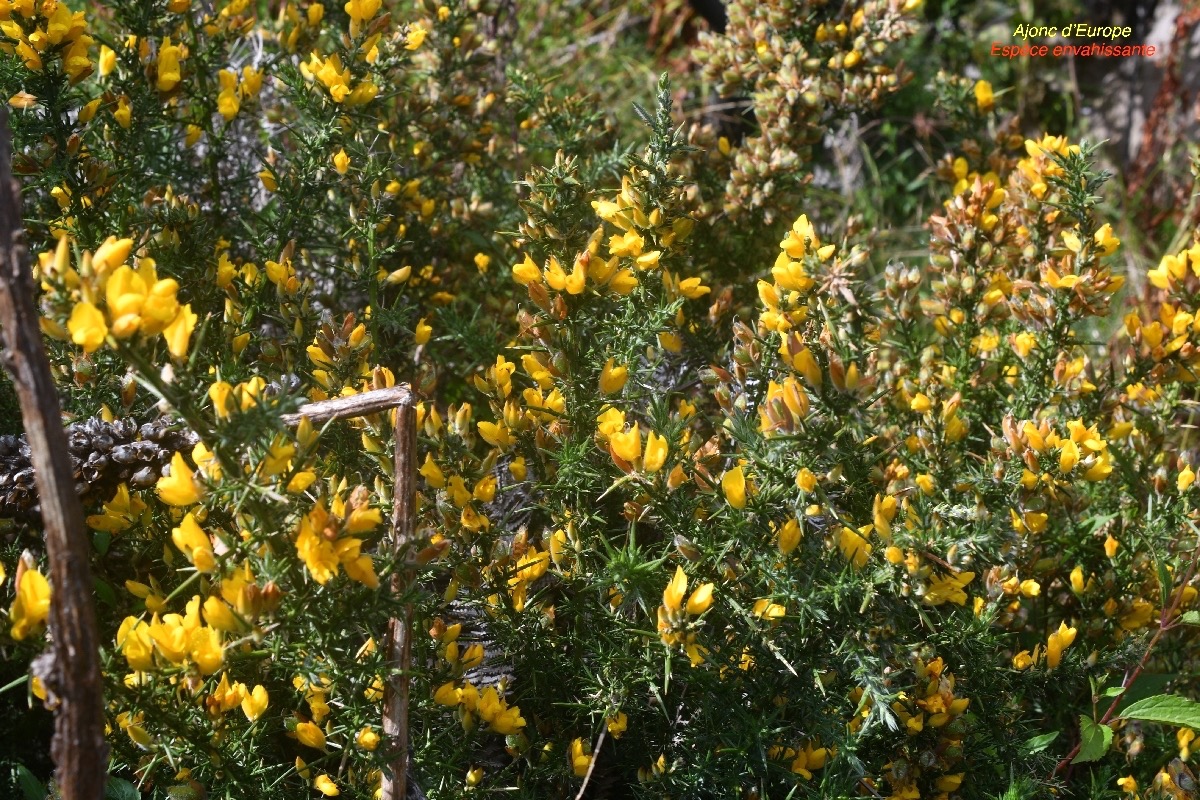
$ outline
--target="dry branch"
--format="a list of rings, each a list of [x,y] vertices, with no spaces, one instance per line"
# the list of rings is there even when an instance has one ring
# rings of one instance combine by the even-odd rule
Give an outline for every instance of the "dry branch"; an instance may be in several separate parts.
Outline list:
[[[12,177],[7,109],[0,105],[0,320],[5,344],[3,360],[16,388],[37,485],[50,566],[52,658],[42,676],[51,706],[56,704],[55,727],[52,749],[59,791],[64,800],[98,800],[103,796],[106,779],[107,748],[104,737],[103,694],[89,563],[90,545],[86,535],[81,503],[78,497],[57,392],[43,343],[35,297],[35,288],[23,240],[19,187]]]

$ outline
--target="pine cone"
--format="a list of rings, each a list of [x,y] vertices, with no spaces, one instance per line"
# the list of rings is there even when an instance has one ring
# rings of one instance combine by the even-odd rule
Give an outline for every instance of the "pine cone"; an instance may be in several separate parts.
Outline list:
[[[178,429],[176,422],[164,417],[139,425],[134,419],[122,419],[109,423],[95,417],[69,425],[66,432],[77,492],[84,503],[110,500],[120,483],[128,483],[132,489],[151,487],[162,475],[175,452],[192,448],[198,439],[191,431]],[[0,435],[0,517],[31,522],[41,517],[29,445],[24,436]]]

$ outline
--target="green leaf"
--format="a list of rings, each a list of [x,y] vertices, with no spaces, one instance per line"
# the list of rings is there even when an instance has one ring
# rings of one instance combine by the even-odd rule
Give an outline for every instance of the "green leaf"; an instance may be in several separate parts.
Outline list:
[[[1163,694],[1149,697],[1132,704],[1125,709],[1120,716],[1127,719],[1133,719],[1194,728],[1200,728],[1200,704],[1183,697]]]
[[[102,603],[109,606],[115,606],[117,602],[117,597],[115,592],[111,585],[96,577],[93,581],[94,590],[98,600]]]
[[[643,123],[650,127],[654,128],[654,119],[647,110],[638,103],[634,102],[633,107],[634,112]]]
[[[16,779],[22,794],[23,800],[45,800],[47,792],[44,786],[23,764],[17,764],[14,769]]]
[[[1172,590],[1173,584],[1170,572],[1168,571],[1165,563],[1156,557],[1155,562],[1160,590],[1161,598],[1161,607],[1165,608],[1170,605],[1170,595]]]
[[[104,800],[141,800],[141,795],[135,785],[124,779],[116,777],[110,777],[105,787]]]
[[[1052,732],[1032,737],[1024,743],[1023,748],[1028,754],[1034,754],[1044,751],[1059,735],[1059,731],[1052,731]]]
[[[1081,733],[1081,743],[1077,756],[1070,762],[1073,764],[1097,761],[1106,754],[1111,744],[1114,730],[1106,725],[1099,725],[1089,718],[1081,715],[1080,719]]]
[[[1192,610],[1180,615],[1179,622],[1189,625],[1200,625],[1200,611]]]
[[[112,536],[108,532],[102,531],[97,531],[93,537],[93,543],[98,553],[102,556],[107,554],[111,542]]]
[[[1119,695],[1124,691],[1123,687],[1118,685],[1106,689],[1101,696],[1106,698],[1110,698]]]
[[[1121,696],[1116,713],[1118,717],[1123,715],[1125,709],[1146,698],[1163,693],[1171,682],[1182,676],[1178,673],[1159,673],[1143,672],[1136,682]]]

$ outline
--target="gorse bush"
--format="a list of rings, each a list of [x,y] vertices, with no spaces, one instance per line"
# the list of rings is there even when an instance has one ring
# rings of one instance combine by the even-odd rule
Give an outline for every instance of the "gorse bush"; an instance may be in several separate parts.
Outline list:
[[[0,2],[0,65],[48,347],[70,416],[96,575],[113,791],[172,797],[376,796],[393,754],[381,726],[388,621],[412,611],[411,777],[427,797],[882,797],[1191,796],[1190,749],[1200,719],[1191,703],[1197,571],[1195,397],[1200,243],[1172,242],[1139,301],[1126,294],[1119,223],[1098,211],[1106,180],[1091,146],[1054,134],[1023,135],[988,82],[938,76],[949,132],[929,183],[939,205],[927,224],[921,257],[880,251],[878,233],[812,183],[838,120],[887,108],[907,82],[899,57],[921,27],[918,2],[730,3],[728,31],[701,37],[698,73],[727,96],[748,95],[757,123],[742,139],[710,122],[681,125],[667,78],[626,131],[578,84],[546,74],[538,41],[518,42],[522,18],[506,3],[107,2],[78,10],[58,0]],[[55,704],[27,665],[45,646],[50,592],[27,453],[10,437],[0,442],[5,661],[18,666],[4,691]],[[397,558],[389,544],[394,488],[391,412],[321,425],[284,422],[301,404],[400,384],[418,392],[418,544]]]

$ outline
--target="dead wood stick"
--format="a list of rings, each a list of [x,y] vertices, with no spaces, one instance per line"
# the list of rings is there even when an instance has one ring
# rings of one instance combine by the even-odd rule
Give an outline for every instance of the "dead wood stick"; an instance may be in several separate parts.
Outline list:
[[[292,426],[298,425],[302,417],[307,417],[312,424],[322,424],[329,421],[362,416],[399,407],[412,407],[414,400],[411,390],[406,384],[392,387],[373,390],[359,394],[329,399],[303,405],[293,414],[286,414],[281,417],[285,424]]]
[[[304,418],[318,425],[331,420],[352,418],[395,408],[394,488],[393,492],[392,547],[397,564],[403,563],[415,535],[416,414],[413,394],[409,387],[403,385],[345,397],[334,398],[301,406],[296,413],[282,416],[284,423],[294,427]],[[383,720],[383,730],[392,752],[390,770],[385,771],[382,783],[382,800],[404,800],[407,792],[409,733],[409,673],[411,658],[412,606],[406,604],[400,617],[390,619],[386,639],[386,651],[391,669],[385,688]],[[393,574],[390,585],[393,594],[398,596],[405,591],[413,579],[411,568]]]
[[[107,748],[104,737],[103,688],[98,658],[99,650],[89,565],[90,545],[86,535],[81,504],[77,496],[60,403],[40,330],[35,288],[23,239],[20,191],[12,176],[7,108],[0,106],[0,322],[5,346],[3,360],[16,389],[36,477],[49,562],[52,599],[50,610],[53,662],[44,679],[51,701],[57,700],[52,751],[59,791],[64,800],[98,800],[103,796],[106,777]]]
[[[382,800],[405,800],[407,793],[409,736],[409,673],[411,658],[412,606],[406,603],[402,616],[391,620],[387,640],[388,659],[393,668],[385,687],[383,725],[384,733],[392,747],[391,770],[385,770],[382,785]],[[393,553],[397,564],[402,563],[415,537],[416,504],[415,487],[416,461],[416,407],[410,403],[397,408],[395,434],[393,517]],[[398,596],[410,585],[414,577],[411,568],[393,574],[391,584],[392,592]]]

